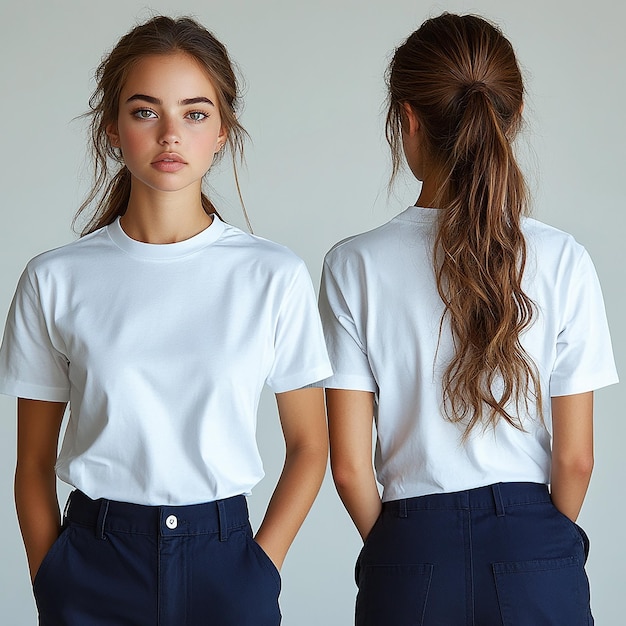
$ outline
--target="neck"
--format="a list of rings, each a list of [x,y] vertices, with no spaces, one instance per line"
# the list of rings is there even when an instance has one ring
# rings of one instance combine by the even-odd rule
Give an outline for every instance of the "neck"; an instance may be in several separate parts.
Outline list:
[[[435,200],[438,190],[438,186],[432,177],[424,177],[424,178],[418,199],[417,199],[414,206],[428,208],[435,208]]]
[[[207,228],[212,223],[212,219],[204,210],[201,202],[200,189],[195,187],[175,192],[161,192],[132,186],[127,210],[121,219],[121,224],[126,234],[133,239],[144,243],[157,244],[175,243],[191,238]]]

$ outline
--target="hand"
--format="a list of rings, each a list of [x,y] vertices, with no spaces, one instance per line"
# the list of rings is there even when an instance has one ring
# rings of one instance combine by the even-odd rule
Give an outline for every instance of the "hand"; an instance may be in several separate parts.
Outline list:
[[[279,555],[276,550],[272,551],[271,548],[266,547],[262,541],[258,539],[258,533],[253,539],[259,546],[266,555],[271,561],[280,573],[286,554]]]

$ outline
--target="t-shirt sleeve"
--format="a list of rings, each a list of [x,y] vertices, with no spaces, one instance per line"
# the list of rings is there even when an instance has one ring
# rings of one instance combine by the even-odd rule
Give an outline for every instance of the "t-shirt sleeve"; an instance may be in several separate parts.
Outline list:
[[[59,402],[69,401],[69,383],[68,360],[53,344],[43,311],[38,291],[27,268],[21,277],[8,314],[2,345],[0,349],[0,393],[30,399]]]
[[[323,381],[323,386],[329,388],[376,392],[378,388],[368,358],[362,329],[355,315],[361,315],[365,312],[361,310],[353,312],[347,300],[347,285],[343,286],[333,272],[327,260],[324,265],[320,290],[319,307],[328,351],[334,375]],[[363,308],[354,305],[353,308]]]
[[[318,312],[313,288],[310,277],[303,262],[300,262],[291,282],[284,294],[278,315],[274,341],[274,362],[266,380],[267,384],[275,393],[279,393],[304,387],[328,377],[332,372],[327,353]]]
[[[590,391],[618,382],[601,287],[592,260],[584,249],[571,272],[562,324],[557,339],[556,356],[550,382],[550,396],[568,395]]]

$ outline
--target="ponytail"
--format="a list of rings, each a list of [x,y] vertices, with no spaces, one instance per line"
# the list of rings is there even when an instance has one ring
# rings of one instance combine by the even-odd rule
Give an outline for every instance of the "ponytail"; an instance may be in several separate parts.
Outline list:
[[[517,409],[533,400],[542,416],[542,401],[538,370],[520,343],[520,336],[534,320],[534,304],[520,286],[526,262],[526,245],[520,222],[527,206],[527,190],[511,144],[521,122],[523,86],[513,50],[500,31],[480,18],[445,14],[427,22],[397,50],[388,73],[390,106],[387,121],[387,135],[396,164],[399,160],[402,103],[408,102],[419,118],[426,137],[428,157],[440,180],[436,206],[440,209],[433,254],[437,288],[445,307],[440,328],[449,323],[455,349],[442,377],[445,416],[451,421],[465,425],[464,438],[478,425],[495,426],[500,419],[523,431]]]
[[[452,149],[449,165],[450,179],[450,196],[440,212],[434,252],[437,286],[455,342],[455,352],[443,375],[443,387],[447,415],[452,421],[465,423],[467,435],[475,425],[481,422],[494,425],[500,417],[516,428],[523,429],[516,410],[521,400],[527,406],[529,393],[534,396],[541,410],[539,378],[534,365],[521,345],[520,336],[533,320],[533,303],[522,289],[521,282],[526,260],[526,246],[520,223],[526,203],[526,188],[509,142],[501,128],[489,96],[484,90],[469,88],[457,137]]]

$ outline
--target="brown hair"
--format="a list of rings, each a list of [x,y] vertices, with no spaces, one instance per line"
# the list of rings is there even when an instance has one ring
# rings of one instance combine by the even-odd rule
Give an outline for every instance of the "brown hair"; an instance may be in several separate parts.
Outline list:
[[[500,418],[520,430],[524,430],[516,409],[534,400],[542,418],[542,402],[538,370],[519,340],[534,318],[534,304],[520,287],[526,260],[526,246],[520,221],[527,208],[527,190],[511,145],[522,123],[523,81],[512,46],[499,29],[478,16],[445,14],[428,20],[397,49],[388,69],[388,111],[385,130],[392,154],[392,181],[402,162],[403,103],[410,105],[421,125],[424,137],[426,160],[439,183],[435,205],[439,210],[433,257],[438,291],[446,307],[441,322],[449,321],[455,351],[443,374],[444,412],[449,420],[465,424],[465,438],[477,424],[495,426]]]
[[[236,114],[239,104],[239,92],[238,81],[226,48],[207,30],[193,19],[186,17],[174,19],[164,16],[157,16],[134,28],[123,37],[101,63],[96,72],[97,86],[89,102],[90,134],[94,163],[94,181],[93,186],[74,218],[74,223],[91,204],[96,205],[80,235],[85,235],[112,222],[125,213],[130,195],[131,177],[119,151],[111,145],[106,132],[107,126],[117,120],[120,94],[129,71],[138,60],[149,55],[164,55],[181,52],[195,59],[207,73],[215,88],[222,122],[228,133],[227,142],[231,152],[236,184],[239,193],[236,160],[243,160],[243,146],[247,133],[238,120]],[[203,209],[208,213],[217,213],[216,209],[203,192],[201,198]],[[242,202],[245,218],[249,220]],[[221,151],[215,155],[216,160],[221,155]]]

